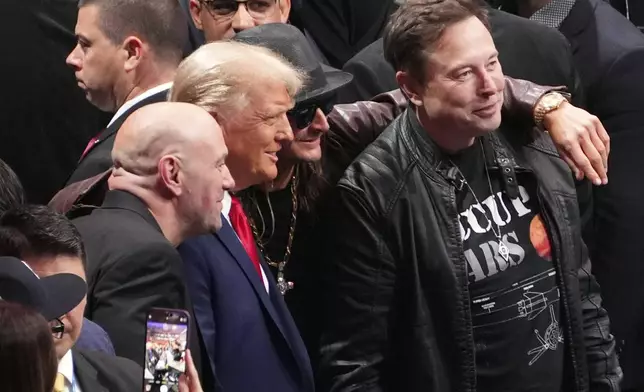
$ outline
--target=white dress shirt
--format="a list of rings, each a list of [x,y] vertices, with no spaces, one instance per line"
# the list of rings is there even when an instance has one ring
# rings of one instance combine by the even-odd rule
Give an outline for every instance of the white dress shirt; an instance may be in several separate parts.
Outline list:
[[[229,217],[229,212],[230,214],[232,200],[230,194],[227,192],[225,192],[222,202],[222,213],[228,222],[232,227]],[[263,284],[268,294],[269,292],[269,286],[268,279],[262,267],[260,262],[260,268]],[[240,242],[241,244],[241,239]]]
[[[168,89],[172,87],[172,82],[162,84],[147,90],[139,95],[127,101],[117,110],[115,114],[110,121],[107,127],[108,127],[118,118],[122,115],[128,110],[141,101],[151,96],[160,92]]]
[[[74,373],[74,367],[72,350],[69,350],[59,362],[58,365],[58,373],[60,373],[64,376],[65,380],[65,387],[64,391],[69,392],[82,392]]]

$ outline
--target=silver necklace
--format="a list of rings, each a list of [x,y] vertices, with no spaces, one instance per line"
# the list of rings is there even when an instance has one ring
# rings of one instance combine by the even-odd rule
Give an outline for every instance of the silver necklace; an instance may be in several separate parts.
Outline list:
[[[486,211],[482,206],[477,196],[470,185],[458,166],[449,158],[450,163],[456,168],[463,179],[463,181],[473,196],[478,206],[483,213],[491,228],[498,242],[498,253],[507,263],[509,260],[509,249],[502,239],[502,233],[499,225],[497,224],[495,230],[493,219],[489,218]],[[487,179],[491,195],[494,197],[494,193],[489,173],[485,151],[479,139],[479,141],[484,160],[484,166]]]

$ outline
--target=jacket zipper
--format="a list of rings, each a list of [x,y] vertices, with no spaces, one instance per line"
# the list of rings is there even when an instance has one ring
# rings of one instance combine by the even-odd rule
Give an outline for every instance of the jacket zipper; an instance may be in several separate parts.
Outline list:
[[[551,211],[543,201],[542,192],[542,188],[539,184],[537,187],[537,197],[543,218],[543,222],[554,250],[553,255],[553,263],[556,267],[559,283],[561,287],[560,300],[563,306],[564,311],[567,323],[566,333],[569,344],[574,345],[572,332],[571,328],[572,324],[571,319],[570,305],[568,301],[568,288],[564,276],[563,269],[561,263],[561,245],[558,236],[553,235],[552,229],[555,225],[551,218]],[[576,389],[580,390],[579,380],[577,376],[578,368],[576,357],[576,351],[571,348],[571,357],[573,369],[575,376],[575,381]]]
[[[476,357],[474,347],[473,329],[471,315],[471,302],[469,290],[469,282],[467,276],[467,264],[464,259],[464,250],[461,236],[458,228],[459,224],[458,219],[458,209],[456,205],[455,189],[451,186],[447,185],[449,190],[450,204],[456,217],[452,221],[457,241],[458,259],[457,261],[462,273],[457,276],[461,284],[461,290],[465,295],[465,302],[463,307],[465,314],[465,332],[469,331],[467,337],[467,341],[470,348],[469,353],[465,354],[470,356],[470,363],[473,371],[467,372],[471,375],[466,376],[468,381],[465,389],[472,392],[476,392]]]

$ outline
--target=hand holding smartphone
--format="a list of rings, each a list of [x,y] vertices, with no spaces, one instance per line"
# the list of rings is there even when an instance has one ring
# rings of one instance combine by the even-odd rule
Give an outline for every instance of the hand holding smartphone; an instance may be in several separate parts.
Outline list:
[[[190,350],[187,350],[186,355],[186,366],[187,364],[186,372],[180,377],[179,386],[179,392],[203,392],[199,379],[197,371],[191,357]]]
[[[186,370],[186,353],[188,340],[190,317],[188,311],[177,309],[152,308],[148,314],[146,326],[146,336],[144,378],[143,384],[145,392],[179,392],[179,378]]]

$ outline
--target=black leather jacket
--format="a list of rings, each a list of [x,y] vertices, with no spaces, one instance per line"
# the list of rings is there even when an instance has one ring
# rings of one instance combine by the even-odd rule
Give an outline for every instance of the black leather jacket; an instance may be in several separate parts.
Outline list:
[[[456,175],[419,123],[413,111],[407,110],[350,166],[339,183],[333,222],[333,238],[328,259],[334,264],[329,274],[326,313],[321,353],[320,391],[364,391],[421,392],[476,391],[475,359],[466,264],[460,235],[455,194]],[[486,136],[484,142],[502,175],[506,193],[511,197],[518,194],[516,172],[531,173],[538,184],[540,204],[545,223],[551,234],[552,253],[558,272],[558,281],[562,302],[562,326],[567,347],[563,391],[619,391],[621,376],[607,314],[601,306],[599,287],[590,272],[590,263],[580,235],[580,222],[573,177],[546,134],[535,131],[528,141],[512,142],[496,132]]]

